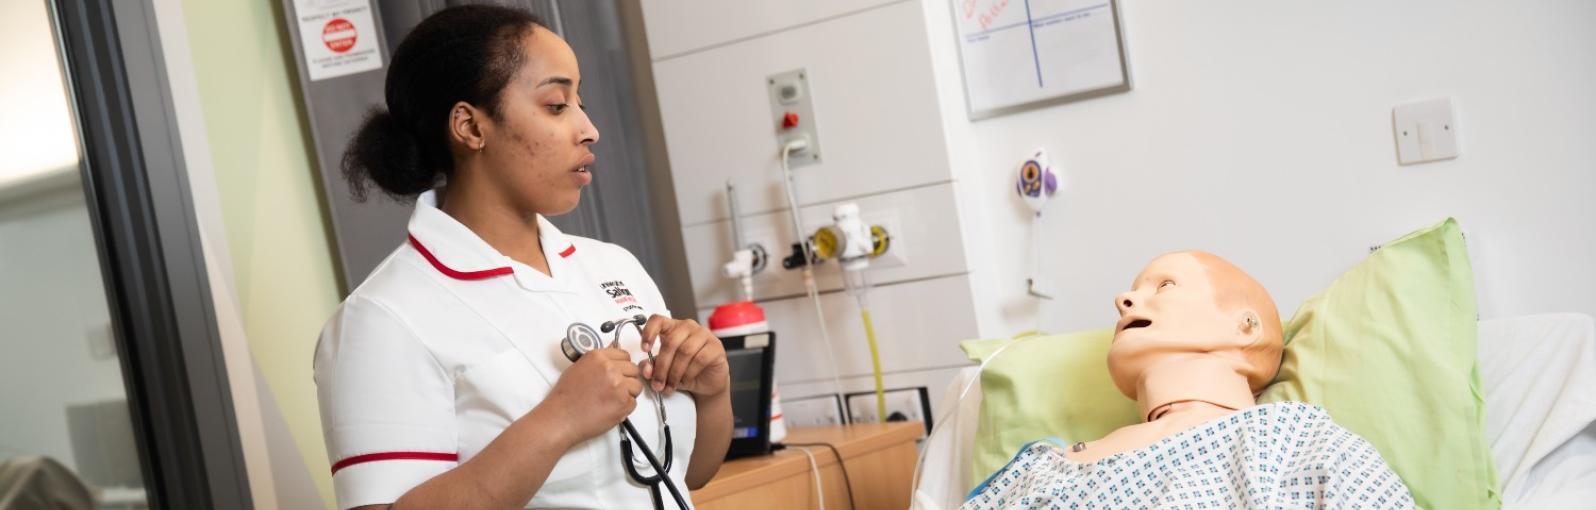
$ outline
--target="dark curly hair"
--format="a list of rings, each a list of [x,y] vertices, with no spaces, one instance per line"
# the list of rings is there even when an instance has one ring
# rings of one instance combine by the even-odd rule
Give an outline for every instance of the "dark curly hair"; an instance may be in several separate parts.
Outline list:
[[[469,5],[446,8],[428,17],[407,34],[391,58],[385,81],[385,108],[373,106],[347,146],[341,160],[341,170],[357,202],[366,200],[371,182],[392,198],[405,201],[435,186],[455,170],[448,142],[447,119],[452,105],[463,100],[497,117],[500,93],[525,61],[520,41],[537,27],[546,26],[538,16],[520,9],[486,5]]]

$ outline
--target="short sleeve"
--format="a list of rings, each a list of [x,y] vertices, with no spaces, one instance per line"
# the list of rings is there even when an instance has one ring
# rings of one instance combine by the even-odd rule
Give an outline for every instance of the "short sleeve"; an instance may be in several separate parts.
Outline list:
[[[338,508],[391,503],[414,487],[458,465],[458,451],[451,379],[407,323],[385,306],[358,296],[350,296],[322,331],[315,354],[314,374],[325,441],[331,465]]]

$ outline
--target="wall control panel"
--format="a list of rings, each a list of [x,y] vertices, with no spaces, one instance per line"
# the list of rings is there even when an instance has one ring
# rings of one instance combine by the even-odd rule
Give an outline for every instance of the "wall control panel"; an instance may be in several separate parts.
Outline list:
[[[789,154],[789,165],[794,168],[822,162],[822,148],[818,135],[818,128],[807,71],[801,68],[768,76],[767,82],[772,118],[770,126],[777,139],[777,149],[785,148],[789,141],[800,139],[807,141],[806,148]]]

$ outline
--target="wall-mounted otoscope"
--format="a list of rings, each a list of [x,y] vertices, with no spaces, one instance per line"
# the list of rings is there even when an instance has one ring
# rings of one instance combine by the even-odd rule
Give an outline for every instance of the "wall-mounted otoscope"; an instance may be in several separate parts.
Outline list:
[[[1045,300],[1053,299],[1051,291],[1044,286],[1041,277],[1041,261],[1043,257],[1041,218],[1043,211],[1055,194],[1063,188],[1063,182],[1055,172],[1045,151],[1037,148],[1021,163],[1016,181],[1016,191],[1021,200],[1034,213],[1030,218],[1031,243],[1034,251],[1031,263],[1031,273],[1027,279],[1027,293],[1031,296]]]

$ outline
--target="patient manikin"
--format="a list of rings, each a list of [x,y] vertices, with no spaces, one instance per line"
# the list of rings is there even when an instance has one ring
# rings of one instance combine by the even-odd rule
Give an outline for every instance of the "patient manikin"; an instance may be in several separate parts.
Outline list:
[[[1025,445],[1010,463],[973,491],[963,508],[1413,508],[1408,489],[1367,441],[1336,425],[1321,408],[1291,401],[1257,406],[1255,398],[1276,375],[1284,348],[1279,317],[1271,298],[1258,282],[1225,260],[1204,252],[1178,252],[1155,258],[1134,280],[1131,290],[1114,297],[1120,316],[1108,357],[1109,372],[1118,390],[1139,403],[1142,422],[1120,428],[1095,441],[1045,440]]]

